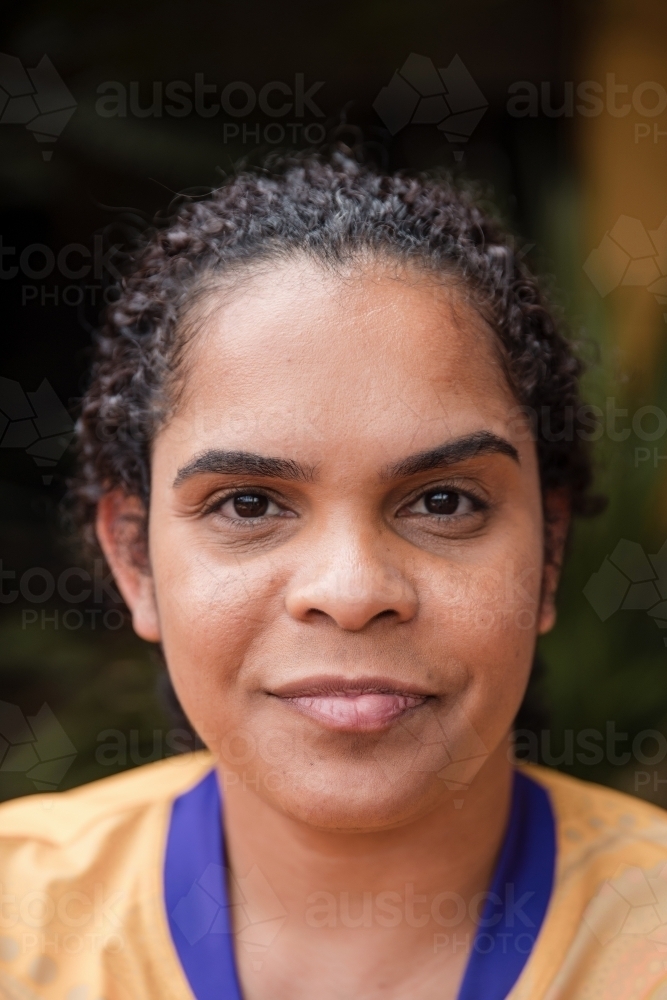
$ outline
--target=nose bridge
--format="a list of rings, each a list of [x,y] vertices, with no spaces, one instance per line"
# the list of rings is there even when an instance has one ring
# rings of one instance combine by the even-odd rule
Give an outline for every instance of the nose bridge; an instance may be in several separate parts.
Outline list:
[[[308,542],[308,555],[289,587],[286,602],[288,613],[300,620],[308,620],[320,614],[326,615],[344,629],[359,630],[379,615],[390,614],[399,622],[408,621],[416,613],[417,595],[398,553],[392,544],[390,534],[370,525],[355,528],[342,519],[324,526]]]

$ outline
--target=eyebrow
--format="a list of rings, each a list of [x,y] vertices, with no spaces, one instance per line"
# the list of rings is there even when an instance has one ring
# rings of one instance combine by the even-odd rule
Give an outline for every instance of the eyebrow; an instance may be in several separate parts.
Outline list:
[[[242,475],[252,475],[287,480],[308,482],[314,479],[314,468],[303,466],[293,460],[269,457],[242,451],[228,451],[212,449],[197,456],[179,470],[173,484],[174,488],[179,487],[182,483],[196,475],[207,473]]]
[[[517,449],[507,440],[493,433],[486,431],[479,431],[413,455],[385,468],[382,473],[382,479],[391,479],[411,476],[434,469],[443,468],[480,456],[490,454],[505,454],[519,464],[519,455]]]
[[[304,466],[292,460],[270,457],[243,451],[226,451],[212,448],[197,456],[179,470],[172,485],[176,488],[192,477],[205,473],[240,475],[253,475],[292,481],[311,482],[315,479],[315,467]],[[506,440],[490,432],[480,431],[454,440],[429,450],[417,453],[383,469],[380,477],[385,480],[412,476],[432,469],[443,468],[485,454],[505,454],[518,463],[519,459],[517,449]]]

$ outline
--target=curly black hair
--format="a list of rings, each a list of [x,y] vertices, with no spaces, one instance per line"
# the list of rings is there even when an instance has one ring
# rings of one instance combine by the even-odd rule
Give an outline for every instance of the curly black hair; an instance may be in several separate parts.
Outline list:
[[[174,401],[188,337],[186,317],[198,297],[252,264],[308,255],[330,269],[367,257],[389,258],[416,266],[459,285],[495,332],[506,375],[519,406],[532,418],[543,493],[553,489],[566,490],[573,513],[593,512],[600,504],[589,495],[592,477],[590,452],[591,420],[579,398],[580,363],[535,278],[515,252],[514,240],[469,191],[449,180],[403,172],[388,174],[359,163],[340,149],[328,157],[312,154],[287,158],[258,169],[241,171],[205,198],[185,201],[168,222],[150,232],[134,256],[98,336],[96,359],[77,425],[80,471],[71,486],[75,517],[93,544],[96,505],[103,493],[118,487],[148,504],[151,442]]]

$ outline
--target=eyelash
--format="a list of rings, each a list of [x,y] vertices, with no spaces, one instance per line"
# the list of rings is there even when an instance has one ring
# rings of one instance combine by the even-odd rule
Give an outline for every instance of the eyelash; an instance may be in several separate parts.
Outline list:
[[[410,500],[402,505],[398,512],[406,510],[428,496],[441,491],[445,493],[455,493],[469,501],[472,506],[472,511],[462,514],[440,515],[433,513],[414,513],[410,516],[425,517],[432,521],[444,522],[467,517],[472,514],[487,511],[490,505],[487,501],[470,489],[463,489],[454,484],[437,484],[422,490]],[[221,496],[216,497],[207,504],[201,512],[205,515],[213,514],[220,511],[223,506],[229,501],[242,496],[260,496],[279,507],[284,514],[290,514],[268,491],[255,488],[248,488],[244,490],[235,489]],[[246,526],[270,519],[264,514],[255,517],[230,517],[225,519],[233,524]],[[280,515],[272,515],[273,518]]]
[[[452,483],[448,484],[437,484],[421,490],[413,499],[402,505],[401,510],[405,510],[413,506],[428,496],[439,492],[446,493],[453,493],[469,501],[472,507],[471,511],[464,514],[439,515],[434,513],[411,515],[426,517],[431,521],[445,522],[470,516],[476,513],[481,513],[489,510],[490,503],[469,488],[464,489]]]
[[[202,511],[203,515],[213,514],[220,511],[221,509],[228,501],[245,496],[253,496],[264,497],[270,502],[281,508],[281,511],[288,512],[266,489],[248,488],[246,489],[235,489],[221,496],[214,497],[211,501],[206,504]],[[247,525],[249,523],[257,523],[258,521],[267,519],[264,514],[257,517],[248,517],[224,518],[232,523]]]

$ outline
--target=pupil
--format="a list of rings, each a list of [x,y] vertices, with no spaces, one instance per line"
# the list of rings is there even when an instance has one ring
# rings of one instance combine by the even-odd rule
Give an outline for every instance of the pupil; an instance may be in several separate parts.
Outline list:
[[[235,513],[241,517],[257,517],[263,515],[266,511],[268,507],[268,500],[267,496],[248,494],[250,495],[241,495],[234,498],[234,505]]]
[[[439,515],[450,515],[455,513],[457,509],[459,501],[459,495],[455,492],[443,491],[441,490],[430,493],[425,496],[425,505],[427,510],[431,513]]]

